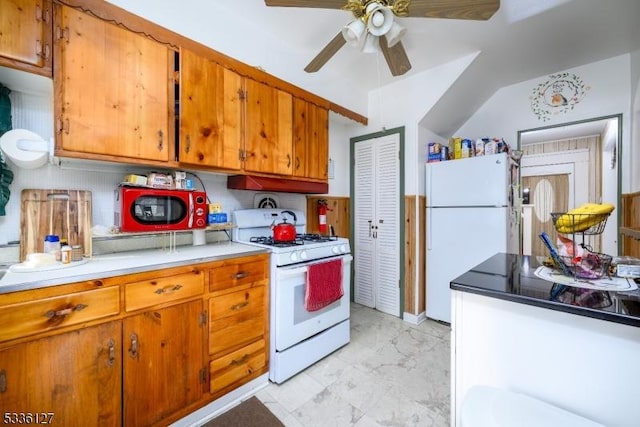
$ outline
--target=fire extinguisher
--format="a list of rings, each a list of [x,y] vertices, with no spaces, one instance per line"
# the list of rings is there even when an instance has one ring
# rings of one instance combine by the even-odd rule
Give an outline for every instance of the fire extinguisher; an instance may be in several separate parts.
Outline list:
[[[327,201],[324,199],[319,199],[318,202],[319,229],[320,234],[321,233],[326,233],[327,231],[327,226],[326,215],[328,210],[330,210],[328,207]]]

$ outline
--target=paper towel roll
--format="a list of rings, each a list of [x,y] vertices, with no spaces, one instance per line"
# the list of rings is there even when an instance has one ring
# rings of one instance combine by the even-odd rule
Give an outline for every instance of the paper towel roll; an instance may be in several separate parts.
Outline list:
[[[34,151],[21,148],[19,145],[23,146],[40,145],[44,147],[48,147],[47,142],[36,133],[23,129],[15,129],[7,132],[0,137],[0,149],[8,159],[18,167],[28,169],[34,169],[42,166],[47,163],[49,154],[48,150],[44,151]],[[24,141],[27,143],[18,143]]]
[[[206,233],[204,229],[196,229],[192,231],[193,235],[193,245],[195,246],[204,245],[206,242]]]

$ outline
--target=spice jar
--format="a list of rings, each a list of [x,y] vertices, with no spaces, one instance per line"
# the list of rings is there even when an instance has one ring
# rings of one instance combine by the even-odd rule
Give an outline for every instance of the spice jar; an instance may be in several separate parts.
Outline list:
[[[71,262],[71,254],[72,250],[71,246],[67,245],[66,245],[61,248],[60,254],[61,252],[61,261],[63,264],[67,264]]]

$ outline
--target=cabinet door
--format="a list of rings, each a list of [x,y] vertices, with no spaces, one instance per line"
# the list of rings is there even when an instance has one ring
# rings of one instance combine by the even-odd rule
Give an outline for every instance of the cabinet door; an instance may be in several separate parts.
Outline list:
[[[292,146],[292,116],[293,103],[291,94],[271,87],[247,78],[245,85],[246,89],[246,125],[244,159],[244,170],[248,171],[286,175],[291,175],[293,169]]]
[[[32,414],[31,422],[16,420],[15,424],[51,424],[61,426],[118,426],[121,422],[121,325],[120,320],[17,345],[0,351],[0,413]]]
[[[134,426],[150,425],[157,422],[201,398],[207,386],[206,381],[204,358],[204,323],[202,301],[199,300],[162,309],[149,311],[124,320],[124,424]]]
[[[296,98],[294,102],[294,166],[293,175],[298,177],[327,180],[328,162],[328,111],[304,100]]]
[[[173,82],[170,76],[174,53],[166,46],[139,34],[65,6],[56,6],[56,72],[55,79],[58,122],[56,148],[67,151],[128,158],[132,162],[138,159],[168,161],[171,143],[174,139],[169,127],[169,116],[173,102]]]
[[[186,49],[181,49],[180,84],[180,141],[179,162],[235,170],[241,169],[240,153],[242,138],[242,102],[241,97],[243,80],[240,75]]]
[[[15,68],[22,68],[21,63],[48,69],[40,74],[51,75],[52,10],[50,0],[0,0],[0,59],[0,65],[5,65]]]

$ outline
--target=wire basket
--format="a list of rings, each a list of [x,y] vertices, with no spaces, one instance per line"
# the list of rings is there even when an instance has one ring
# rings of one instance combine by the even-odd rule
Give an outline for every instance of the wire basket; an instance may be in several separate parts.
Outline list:
[[[606,276],[609,276],[610,268],[612,260],[612,256],[586,250],[583,256],[570,257],[572,256],[559,256],[560,259],[572,276],[578,279],[599,279]]]
[[[584,214],[575,214],[560,212],[550,213],[557,232],[564,234],[569,234],[580,233],[584,235],[592,235],[601,234],[603,231],[610,213]]]

